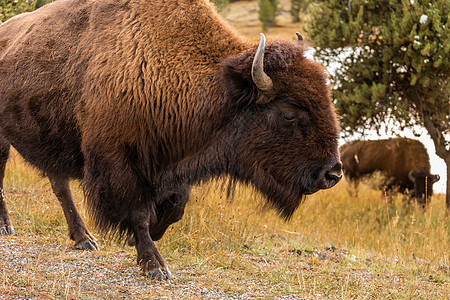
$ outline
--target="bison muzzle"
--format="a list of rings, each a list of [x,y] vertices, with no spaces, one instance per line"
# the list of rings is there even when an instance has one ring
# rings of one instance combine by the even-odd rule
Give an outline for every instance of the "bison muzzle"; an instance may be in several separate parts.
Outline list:
[[[214,177],[229,176],[232,180],[251,184],[267,196],[268,204],[288,219],[307,195],[333,186],[341,179],[341,165],[338,154],[338,125],[324,68],[304,56],[306,46],[301,36],[295,41],[266,41],[262,34],[259,45],[246,40],[227,25],[207,0],[58,0],[33,12],[17,16],[0,25],[0,174],[2,179],[11,144],[29,162],[48,176],[55,194],[61,203],[69,228],[69,235],[80,249],[97,249],[97,244],[76,211],[68,184],[70,177],[81,180],[88,208],[98,228],[107,231],[116,230],[137,248],[137,261],[147,276],[162,279],[172,276],[154,242],[162,237],[169,225],[179,220],[183,215],[191,186]],[[2,196],[0,200],[0,227],[8,234],[14,232]]]

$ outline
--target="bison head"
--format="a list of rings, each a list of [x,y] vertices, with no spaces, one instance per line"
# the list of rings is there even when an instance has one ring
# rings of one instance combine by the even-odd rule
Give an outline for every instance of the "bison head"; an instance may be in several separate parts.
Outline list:
[[[414,172],[413,170],[410,170],[408,174],[408,179],[414,183],[414,195],[418,200],[420,204],[425,204],[426,198],[430,198],[433,193],[433,184],[440,179],[439,175],[435,175],[427,173]]]
[[[222,81],[225,86],[227,99],[234,104],[238,111],[228,125],[224,137],[230,150],[227,156],[231,156],[229,172],[231,176],[252,184],[266,195],[270,202],[284,217],[289,218],[301,202],[304,195],[334,186],[342,178],[341,167],[338,152],[338,138],[339,128],[327,81],[327,73],[321,65],[304,57],[304,44],[300,37],[298,42],[277,41],[267,45],[262,33],[259,47],[229,58],[222,62]]]

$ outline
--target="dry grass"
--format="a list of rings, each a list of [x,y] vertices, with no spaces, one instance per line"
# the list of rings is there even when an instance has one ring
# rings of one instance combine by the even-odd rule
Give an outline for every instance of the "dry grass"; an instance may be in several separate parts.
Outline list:
[[[244,186],[237,186],[233,202],[228,198],[218,182],[195,187],[184,218],[172,227],[157,245],[177,277],[170,282],[158,283],[142,277],[135,263],[135,249],[100,238],[101,251],[85,252],[74,250],[68,237],[65,220],[48,182],[27,166],[16,153],[8,163],[5,192],[18,237],[0,237],[0,295],[23,298],[32,296],[46,299],[141,298],[225,298],[229,297],[254,298],[291,298],[295,295],[309,299],[346,299],[350,298],[367,299],[385,298],[390,299],[448,299],[450,287],[449,217],[445,215],[444,195],[435,196],[427,212],[412,204],[404,208],[400,194],[391,201],[380,192],[362,184],[357,197],[349,194],[345,181],[329,191],[323,191],[309,197],[305,204],[297,211],[290,222],[284,222],[272,211],[262,211],[263,199],[259,194]],[[84,212],[82,198],[78,183],[71,184],[80,209]]]

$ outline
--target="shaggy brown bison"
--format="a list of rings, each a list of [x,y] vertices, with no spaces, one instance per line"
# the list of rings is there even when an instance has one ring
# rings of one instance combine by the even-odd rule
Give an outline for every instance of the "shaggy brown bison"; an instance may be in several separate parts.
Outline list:
[[[228,175],[235,181],[250,183],[267,196],[268,203],[289,219],[305,195],[334,186],[341,179],[341,166],[338,153],[338,126],[324,67],[304,57],[305,45],[303,41],[266,41],[262,34],[259,45],[247,41],[224,22],[207,0],[58,0],[31,13],[17,16],[0,26],[0,157],[2,174],[11,144],[29,162],[49,177],[53,189],[64,210],[71,237],[78,247],[89,249],[98,247],[76,210],[68,185],[69,178],[81,178],[87,204],[97,226],[104,230],[115,230],[124,235],[136,246],[138,262],[147,275],[156,278],[168,278],[172,276],[153,242],[162,237],[168,226],[183,216],[191,185],[213,177]],[[0,224],[6,234],[13,231],[1,196]]]
[[[432,187],[435,182],[439,180],[439,175],[434,175],[430,174],[430,164],[428,155],[426,149],[422,143],[416,140],[405,138],[392,138],[392,139],[368,141],[355,141],[344,144],[340,149],[344,173],[348,179],[356,184],[361,177],[379,171],[386,177],[385,188],[390,189],[397,187],[403,194],[407,189],[415,196],[420,204],[425,205],[427,198],[432,196],[433,191]]]

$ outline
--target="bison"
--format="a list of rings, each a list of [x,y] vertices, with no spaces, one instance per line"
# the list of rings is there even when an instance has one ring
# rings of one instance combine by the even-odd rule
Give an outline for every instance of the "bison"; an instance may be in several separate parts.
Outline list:
[[[385,178],[384,184],[386,189],[398,188],[399,192],[411,191],[411,194],[416,197],[420,204],[425,205],[428,198],[432,196],[433,190],[432,185],[439,180],[439,175],[430,174],[430,164],[428,155],[426,149],[422,143],[416,140],[407,138],[391,138],[391,139],[368,141],[355,141],[347,143],[340,147],[341,157],[345,177],[350,181],[357,185],[360,178],[365,175],[371,174],[376,171],[380,171]]]
[[[88,208],[97,227],[106,231],[116,231],[136,247],[138,263],[147,276],[159,279],[172,278],[171,272],[153,242],[161,238],[168,226],[182,217],[192,184],[223,176],[252,185],[266,195],[269,204],[288,220],[307,194],[334,186],[341,179],[341,165],[338,152],[339,126],[332,102],[325,69],[320,64],[304,57],[307,46],[301,37],[290,41],[275,40],[267,42],[262,33],[259,44],[248,41],[232,29],[217,13],[208,0],[59,0],[30,13],[16,16],[0,26],[0,173],[2,180],[10,144],[31,164],[47,176],[65,214],[71,238],[80,249],[97,249],[97,244],[75,209],[68,183],[70,178],[80,179]],[[2,195],[0,203],[0,225],[5,233],[14,233]]]

